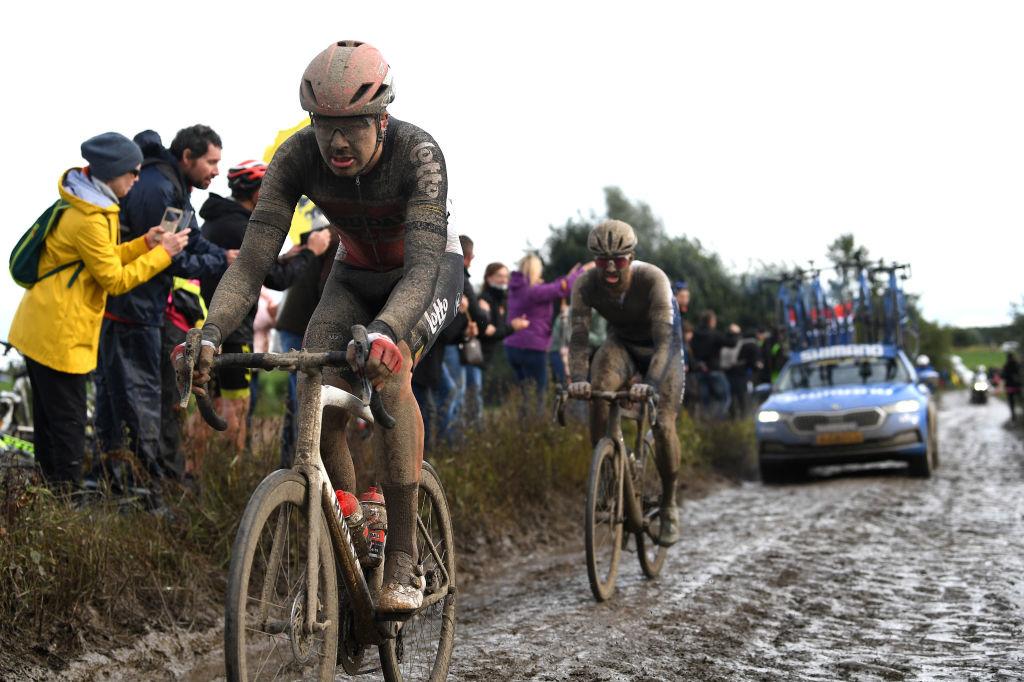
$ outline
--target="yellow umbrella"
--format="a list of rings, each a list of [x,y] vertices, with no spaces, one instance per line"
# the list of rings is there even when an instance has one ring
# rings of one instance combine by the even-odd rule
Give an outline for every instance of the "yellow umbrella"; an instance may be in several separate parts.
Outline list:
[[[307,197],[302,196],[298,203],[290,226],[289,237],[294,244],[299,244],[301,235],[311,230],[313,218],[318,209]],[[269,164],[274,154],[284,141],[300,130],[310,125],[309,119],[307,118],[294,126],[278,132],[273,143],[266,148],[263,158],[264,162]]]

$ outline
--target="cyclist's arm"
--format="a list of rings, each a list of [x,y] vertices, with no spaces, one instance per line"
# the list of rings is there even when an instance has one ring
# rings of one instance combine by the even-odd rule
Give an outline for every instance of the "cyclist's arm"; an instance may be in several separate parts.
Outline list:
[[[650,293],[649,312],[654,352],[644,381],[656,391],[671,369],[671,363],[681,361],[678,345],[675,344],[673,298],[669,281],[666,275],[659,270],[653,273],[655,280]]]
[[[409,159],[404,184],[409,190],[405,222],[404,257],[405,273],[390,295],[383,309],[367,327],[368,331],[382,333],[397,341],[406,337],[431,303],[441,259],[447,245],[447,184],[445,163],[440,149],[430,137],[424,133],[413,138],[405,158]]]
[[[570,381],[586,381],[589,374],[589,336],[591,320],[591,309],[582,290],[586,278],[578,278],[573,285],[570,309],[571,331],[569,351]]]
[[[256,303],[262,283],[276,259],[287,236],[295,206],[301,194],[302,164],[298,136],[294,136],[281,145],[271,162],[261,185],[259,201],[250,218],[238,256],[225,273],[215,292],[203,330],[203,338],[219,346],[222,339],[235,330],[246,314]]]

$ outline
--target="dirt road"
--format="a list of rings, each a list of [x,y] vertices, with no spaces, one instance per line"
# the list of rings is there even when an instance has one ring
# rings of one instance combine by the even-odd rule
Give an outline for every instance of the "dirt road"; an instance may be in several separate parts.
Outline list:
[[[539,547],[532,557],[515,560],[504,573],[475,582],[461,592],[452,680],[927,680],[1024,679],[1024,442],[1005,428],[1006,405],[968,406],[962,395],[950,395],[940,416],[941,469],[930,480],[908,479],[902,468],[823,471],[799,484],[767,487],[754,483],[727,489],[684,505],[684,540],[671,552],[661,577],[653,583],[642,578],[634,554],[624,554],[617,593],[609,603],[595,604],[588,588],[579,533],[569,535],[563,547]],[[63,676],[67,679],[165,679],[205,681],[224,678],[221,633],[217,628],[205,633],[179,633],[173,640],[161,634],[131,650],[81,661]]]
[[[660,579],[652,583],[642,578],[634,554],[624,554],[618,594],[607,604],[595,604],[589,590],[579,541],[561,552],[520,563],[504,575],[475,585],[463,595],[452,679],[618,680],[909,679],[947,680],[1024,678],[1024,447],[1018,437],[1004,428],[1007,410],[1001,402],[969,407],[961,396],[952,395],[940,416],[941,469],[929,480],[907,479],[902,469],[825,472],[804,483],[782,486],[743,485],[685,505],[685,538],[671,553]]]

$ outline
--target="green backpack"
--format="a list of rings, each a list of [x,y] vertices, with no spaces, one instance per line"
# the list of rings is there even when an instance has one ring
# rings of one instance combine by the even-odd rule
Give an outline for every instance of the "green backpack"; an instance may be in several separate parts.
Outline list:
[[[67,286],[70,288],[84,267],[83,261],[78,260],[63,264],[43,274],[39,274],[39,263],[47,235],[56,225],[64,211],[71,205],[63,199],[59,199],[42,213],[33,225],[19,240],[10,257],[9,265],[11,274],[15,282],[23,288],[31,288],[35,283],[75,265],[76,269]]]

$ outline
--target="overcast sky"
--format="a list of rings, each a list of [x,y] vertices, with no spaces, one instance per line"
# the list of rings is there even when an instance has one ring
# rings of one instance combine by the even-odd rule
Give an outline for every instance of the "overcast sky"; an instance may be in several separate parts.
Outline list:
[[[391,113],[432,132],[445,152],[458,228],[476,240],[475,279],[489,260],[515,261],[528,244],[542,246],[550,225],[603,207],[602,186],[613,185],[650,204],[670,232],[698,239],[739,273],[759,262],[822,263],[826,244],[841,232],[853,232],[874,256],[913,262],[910,290],[919,293],[927,317],[960,326],[1005,324],[1010,304],[1024,296],[1021,188],[1024,184],[1024,4],[1009,2],[686,2],[544,3],[356,2],[290,3],[74,3],[23,3],[0,26],[6,136],[0,179],[6,210],[0,247],[5,254],[56,194],[56,181],[64,169],[81,164],[80,141],[109,129],[129,135],[153,127],[169,142],[177,129],[200,121],[214,127],[224,139],[223,174],[233,162],[260,156],[277,131],[303,119],[297,96],[300,75],[311,57],[333,40],[355,38],[378,45],[394,69],[397,97]],[[22,292],[7,276],[0,279],[0,331],[7,329]],[[206,194],[196,191],[193,200],[198,209]],[[220,177],[210,189],[227,193]]]

